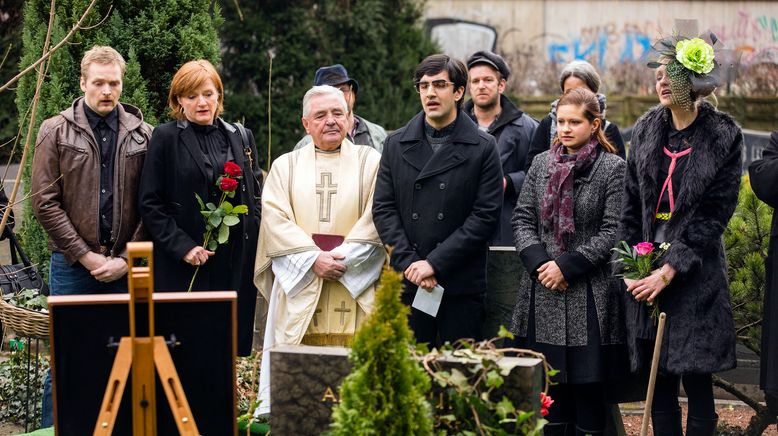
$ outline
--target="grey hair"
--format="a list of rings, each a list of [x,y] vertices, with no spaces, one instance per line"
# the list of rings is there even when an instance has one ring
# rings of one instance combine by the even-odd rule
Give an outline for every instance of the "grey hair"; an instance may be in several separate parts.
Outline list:
[[[329,85],[320,85],[318,86],[314,86],[305,93],[303,100],[303,117],[306,119],[310,112],[310,104],[313,97],[327,95],[335,95],[338,99],[344,110],[347,114],[349,111],[343,92],[339,89]]]
[[[564,93],[564,84],[567,79],[572,76],[582,80],[593,93],[597,94],[601,85],[601,79],[595,68],[588,62],[581,60],[575,60],[566,65],[561,74],[560,79],[560,88]]]

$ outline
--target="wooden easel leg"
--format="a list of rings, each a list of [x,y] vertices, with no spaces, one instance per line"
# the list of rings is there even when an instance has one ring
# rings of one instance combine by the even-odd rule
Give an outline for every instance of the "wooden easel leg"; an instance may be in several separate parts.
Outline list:
[[[135,337],[133,344],[132,383],[133,436],[155,436],[157,427],[156,423],[156,383],[153,354],[154,343],[152,338],[146,337]]]
[[[119,345],[102,403],[93,435],[96,436],[109,436],[112,434],[120,404],[132,363],[132,342],[130,337],[125,337],[120,340]]]
[[[200,436],[197,427],[182,386],[165,341],[162,337],[154,337],[154,362],[177,426],[180,435]]]

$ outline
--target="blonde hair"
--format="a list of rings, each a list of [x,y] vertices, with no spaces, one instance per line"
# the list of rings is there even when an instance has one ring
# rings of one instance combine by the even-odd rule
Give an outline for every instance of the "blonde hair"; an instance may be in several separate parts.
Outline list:
[[[121,71],[121,75],[124,76],[126,65],[125,61],[121,54],[111,47],[96,45],[84,53],[81,61],[80,68],[81,76],[86,78],[89,67],[92,63],[105,64],[115,64],[119,66]]]
[[[194,91],[210,79],[216,88],[218,95],[218,106],[213,117],[218,117],[220,113],[224,111],[223,102],[224,88],[219,75],[214,66],[208,60],[202,59],[187,62],[181,66],[174,76],[172,80],[168,98],[168,104],[170,108],[170,116],[180,121],[185,118],[182,107],[178,101],[178,98]]]

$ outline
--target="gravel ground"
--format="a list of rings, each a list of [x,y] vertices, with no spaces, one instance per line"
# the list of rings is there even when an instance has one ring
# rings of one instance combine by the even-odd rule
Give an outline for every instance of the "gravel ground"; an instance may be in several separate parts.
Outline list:
[[[717,403],[717,412],[719,415],[719,427],[721,431],[723,423],[728,427],[737,427],[744,430],[747,426],[754,413],[750,407],[738,402]],[[627,436],[639,436],[642,423],[642,405],[633,405],[622,405],[622,414],[625,428]],[[778,430],[775,425],[771,425],[762,435],[778,436]],[[687,413],[687,404],[681,403],[684,427]],[[739,434],[736,432],[723,432],[720,434]],[[649,435],[653,434],[651,425],[649,425]]]

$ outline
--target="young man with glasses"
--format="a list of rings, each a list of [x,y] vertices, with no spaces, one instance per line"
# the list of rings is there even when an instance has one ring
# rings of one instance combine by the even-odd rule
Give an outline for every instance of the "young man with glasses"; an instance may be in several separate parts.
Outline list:
[[[342,91],[347,102],[349,111],[348,120],[347,138],[356,145],[367,145],[381,152],[387,134],[384,128],[361,117],[354,114],[354,107],[359,89],[359,83],[354,79],[349,77],[346,68],[339,64],[317,68],[314,79],[314,86],[328,85],[337,88]],[[311,135],[306,135],[295,145],[294,150],[299,149],[311,142]]]
[[[391,248],[391,266],[404,274],[403,303],[410,306],[418,292],[423,293],[437,286],[443,287],[442,301],[435,317],[412,307],[409,321],[418,341],[436,346],[443,342],[466,338],[481,339],[486,285],[486,258],[489,240],[495,230],[501,211],[503,188],[502,170],[494,138],[480,129],[461,109],[467,78],[467,71],[462,63],[445,55],[440,54],[427,57],[417,67],[413,83],[419,93],[423,110],[405,126],[389,135],[386,141],[377,178],[373,207],[373,219],[383,243]]]

